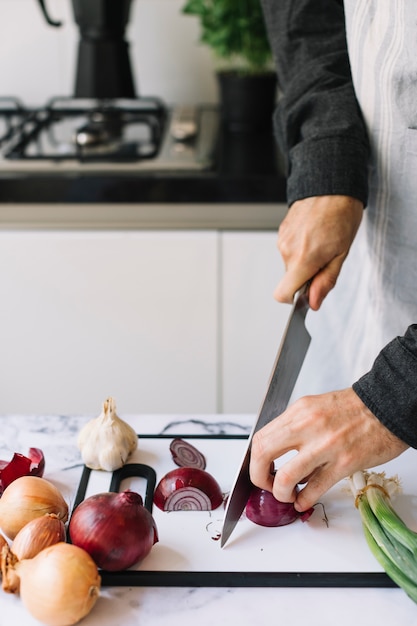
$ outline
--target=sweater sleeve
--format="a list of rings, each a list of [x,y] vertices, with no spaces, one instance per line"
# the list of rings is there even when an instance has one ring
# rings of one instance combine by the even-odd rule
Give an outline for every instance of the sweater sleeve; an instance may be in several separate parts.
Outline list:
[[[274,120],[277,139],[287,163],[287,200],[290,205],[296,200],[311,196],[337,194],[353,196],[366,204],[368,192],[368,172],[369,144],[365,125],[355,95],[351,75],[346,38],[343,0],[261,0],[279,83],[279,98]]]
[[[386,346],[379,354],[370,372],[366,374],[353,384],[353,388],[356,393],[377,418],[395,435],[413,448],[417,448],[417,323],[409,327],[403,337],[397,337]]]

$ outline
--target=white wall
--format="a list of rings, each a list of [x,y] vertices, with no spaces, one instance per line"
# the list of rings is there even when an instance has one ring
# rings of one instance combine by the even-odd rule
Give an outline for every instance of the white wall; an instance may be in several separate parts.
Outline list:
[[[127,35],[131,48],[131,58],[137,89],[140,95],[161,97],[168,104],[186,102],[215,102],[217,98],[217,88],[210,51],[199,43],[199,25],[196,18],[180,13],[185,0],[134,0]],[[71,0],[45,0],[52,18],[64,21],[63,27],[55,28],[47,25],[41,13],[37,0],[0,0],[0,96],[18,96],[28,105],[41,105],[52,96],[72,96],[74,80],[78,34],[73,18]]]

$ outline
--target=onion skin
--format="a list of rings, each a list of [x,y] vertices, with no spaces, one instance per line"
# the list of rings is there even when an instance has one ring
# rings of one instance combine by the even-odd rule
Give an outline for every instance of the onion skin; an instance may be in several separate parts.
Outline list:
[[[28,457],[15,452],[10,462],[0,461],[0,496],[9,484],[21,476],[32,475],[42,477],[44,472],[45,464],[44,456],[42,450],[38,448],[29,448]]]
[[[160,509],[164,511],[193,510],[213,510],[219,507],[223,501],[223,494],[220,487],[214,477],[206,471],[198,468],[182,467],[168,472],[159,482],[155,490],[154,497],[154,504]]]
[[[313,508],[306,512],[300,513],[295,509],[292,503],[284,503],[277,500],[271,492],[253,486],[246,507],[246,515],[249,520],[256,524],[267,527],[277,527],[287,525],[293,523],[300,517],[305,522],[315,510]]]
[[[18,532],[31,520],[49,513],[54,513],[65,523],[68,518],[68,506],[59,490],[52,483],[41,477],[31,476],[24,476],[16,479],[5,489],[0,500],[0,528],[9,539],[14,540]]]
[[[11,549],[13,553],[20,560],[33,558],[43,549],[57,543],[65,541],[66,535],[64,523],[54,514],[47,514],[43,516],[35,518],[26,524],[17,534],[12,544]]]
[[[7,541],[4,536],[0,534],[0,553],[1,555],[2,548],[7,545],[8,545]]]
[[[12,558],[5,568],[3,578],[14,580],[18,579],[18,587],[12,587],[7,590],[13,593],[19,593],[23,604],[32,616],[47,626],[71,626],[77,623],[91,611],[100,594],[101,580],[97,567],[92,558],[83,550],[76,546],[61,542],[44,549],[35,558],[14,562]]]
[[[69,535],[73,544],[79,546],[87,551],[95,561],[98,567],[108,571],[120,571],[129,568],[145,558],[149,553],[152,547],[158,540],[158,534],[156,525],[152,515],[144,506],[140,495],[129,490],[119,493],[107,492],[91,496],[79,504],[72,514],[69,525]]]

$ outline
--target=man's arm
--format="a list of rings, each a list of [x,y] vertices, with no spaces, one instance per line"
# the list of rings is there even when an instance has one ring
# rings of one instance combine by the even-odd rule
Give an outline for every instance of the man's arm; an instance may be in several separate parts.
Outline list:
[[[302,198],[335,194],[349,196],[358,199],[365,205],[367,201],[367,173],[369,153],[369,145],[366,130],[353,88],[346,39],[343,0],[261,0],[279,82],[280,95],[275,117],[275,125],[278,141],[287,160],[288,172],[287,192],[289,205]]]
[[[407,330],[404,336],[395,338],[379,354],[370,372],[366,374],[352,386],[355,392],[372,412],[393,434],[413,448],[417,448],[417,324],[413,324]]]
[[[271,490],[278,500],[295,502],[297,510],[308,510],[333,484],[359,470],[369,469],[393,459],[409,447],[417,448],[417,331],[417,325],[411,325],[403,336],[393,340],[380,352],[371,370],[348,389],[299,399],[278,417],[254,435],[252,444],[250,474],[252,482],[262,488]],[[273,475],[270,470],[273,462],[290,450],[297,450],[298,454],[292,457]],[[306,482],[305,488],[298,493],[297,484]]]
[[[290,209],[279,230],[278,245],[287,271],[275,291],[275,298],[282,302],[291,302],[294,294],[306,281],[310,280],[309,300],[311,308],[317,310],[330,290],[334,287],[360,223],[368,192],[367,186],[369,147],[366,129],[356,98],[352,82],[346,39],[343,0],[261,0],[275,61],[280,89],[280,96],[275,116],[275,123],[278,141],[287,160],[287,197]]]
[[[251,480],[257,486],[271,491],[279,501],[294,502],[297,511],[303,511],[317,503],[323,494],[339,481],[360,470],[368,469],[389,461],[407,450],[407,444],[396,436],[378,420],[350,387],[349,388],[316,396],[310,396],[299,399],[278,417],[255,434],[252,443],[250,469]],[[271,474],[271,464],[291,449],[298,453],[283,461],[275,475]],[[298,492],[297,486],[305,482],[305,487]]]

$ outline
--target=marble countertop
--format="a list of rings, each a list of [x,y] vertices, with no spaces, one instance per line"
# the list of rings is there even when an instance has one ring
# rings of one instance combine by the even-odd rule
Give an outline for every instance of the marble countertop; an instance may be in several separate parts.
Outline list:
[[[172,624],[211,626],[218,620],[244,626],[256,624],[281,623],[287,626],[325,626],[336,623],[340,626],[364,626],[369,624],[410,626],[416,623],[417,607],[400,588],[328,588],[232,587],[109,587],[103,586],[100,598],[90,614],[81,623],[86,626],[133,626],[139,624],[158,626]],[[82,471],[82,465],[75,439],[80,428],[91,416],[17,416],[1,415],[0,459],[8,460],[15,451],[25,454],[29,447],[40,447],[45,454],[46,464],[45,477],[58,485],[71,507]],[[139,432],[152,433],[169,432],[171,426],[179,432],[249,433],[253,416],[164,416],[122,416]],[[14,623],[24,626],[40,624],[31,617],[16,596],[0,593],[0,626],[9,626]]]

